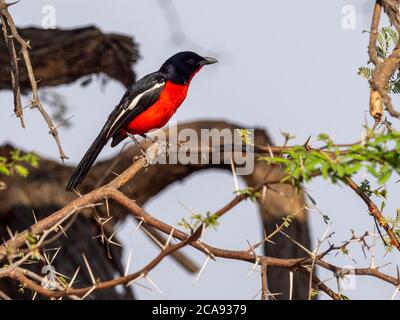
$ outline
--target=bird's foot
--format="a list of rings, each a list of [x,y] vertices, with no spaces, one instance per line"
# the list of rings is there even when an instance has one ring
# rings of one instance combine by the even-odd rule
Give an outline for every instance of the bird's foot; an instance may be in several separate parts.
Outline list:
[[[165,141],[154,141],[152,145],[146,150],[146,158],[149,164],[161,163],[165,163],[163,162],[166,158],[166,156],[169,150],[169,144]]]

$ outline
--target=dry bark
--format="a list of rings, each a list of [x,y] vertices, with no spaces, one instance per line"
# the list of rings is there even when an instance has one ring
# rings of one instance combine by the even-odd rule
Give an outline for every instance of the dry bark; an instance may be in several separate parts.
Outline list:
[[[385,11],[389,18],[392,25],[394,25],[397,30],[400,30],[400,1],[398,0],[380,0],[381,3]]]
[[[117,34],[104,34],[97,28],[93,26],[68,30],[60,29],[18,28],[20,34],[31,46],[30,55],[36,78],[40,87],[56,86],[73,82],[83,77],[98,74],[104,74],[120,82],[127,87],[135,81],[135,75],[131,67],[139,57],[137,45],[130,36],[125,36]],[[9,55],[3,39],[0,39],[0,89],[12,89],[12,84],[10,76],[11,70]],[[20,86],[22,91],[31,90],[30,82],[25,68],[20,68]]]

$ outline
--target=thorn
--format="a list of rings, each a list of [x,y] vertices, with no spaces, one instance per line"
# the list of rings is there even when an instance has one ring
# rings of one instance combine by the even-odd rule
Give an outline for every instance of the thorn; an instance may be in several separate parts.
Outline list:
[[[53,128],[52,127],[52,131],[56,130],[64,125],[71,119],[76,115],[74,114],[70,116],[65,119],[64,119],[58,124]]]
[[[255,252],[253,247],[249,241],[249,240],[246,239],[247,242],[249,246],[249,247],[248,251],[249,249],[257,260],[257,256],[256,252]]]
[[[172,228],[172,229],[169,235],[163,248],[164,251],[167,247],[168,247],[170,242],[172,238],[172,236],[175,230],[175,228]]]
[[[164,293],[161,290],[155,283],[154,281],[150,279],[148,275],[145,276],[145,277],[148,282],[163,296],[166,297]]]
[[[195,279],[194,284],[196,284],[208,263],[211,258],[209,257],[211,256],[207,256],[207,257],[202,267],[198,273]]]
[[[265,199],[267,190],[267,186],[265,184],[262,189],[262,198],[261,202],[264,203],[265,203]]]
[[[309,255],[314,258],[315,256],[314,252],[312,252],[296,241],[289,236],[285,233],[282,231],[278,231],[285,236],[298,246],[302,249]]]
[[[133,236],[136,232],[141,226],[143,222],[143,220],[140,220],[140,221],[134,231],[130,237],[134,237]]]
[[[217,260],[214,254],[205,246],[204,245],[203,243],[197,240],[196,242],[207,254],[211,259],[215,261]]]
[[[396,297],[400,289],[400,287],[398,286],[397,286],[391,298],[391,300],[395,300]]]
[[[129,250],[128,261],[125,269],[124,276],[127,276],[129,271],[130,266],[132,257],[132,249]]]
[[[145,277],[145,274],[143,273],[141,273],[138,277],[128,282],[125,286],[128,287],[134,283],[135,282],[139,280],[144,277]]]
[[[49,261],[49,265],[51,265],[60,251],[61,249],[61,247],[59,247],[52,250],[56,251],[53,256],[50,262]]]
[[[32,214],[34,219],[35,225],[37,222],[37,218],[33,209],[32,210]]]
[[[113,217],[110,217],[106,219],[107,218],[101,218],[103,217],[96,216],[95,219],[99,225],[100,224],[102,226],[104,226],[106,224],[110,221],[111,221]]]
[[[308,151],[312,149],[310,147],[309,144],[311,137],[310,135],[306,141],[303,146],[304,146],[304,148]]]
[[[154,237],[146,228],[142,227],[140,228],[156,243],[162,250],[164,246],[163,247],[163,243],[162,245],[159,240]]]
[[[194,215],[197,214],[199,214],[187,206],[182,202],[178,200],[178,203],[185,209],[190,213]]]
[[[72,190],[79,196],[77,197],[81,197],[82,196],[80,192],[75,188]]]
[[[199,239],[201,239],[206,231],[207,230],[207,226],[203,223],[202,222],[201,229],[201,235],[200,233]]]
[[[108,238],[107,237],[107,241],[110,245],[111,244],[115,245],[121,247],[123,246],[121,244],[114,241],[112,239],[114,236],[116,232],[113,232],[111,236]]]
[[[152,288],[143,284],[136,282],[133,283],[133,284],[148,290],[151,291],[152,291]]]
[[[73,276],[67,287],[67,288],[71,288],[76,278],[79,271],[80,271],[80,267],[78,267]]]
[[[240,189],[236,173],[235,166],[233,162],[232,157],[230,159],[231,168],[234,182],[235,189],[234,192],[236,192]]]
[[[289,283],[290,287],[289,290],[290,288],[289,295],[289,300],[292,300],[293,288],[293,272],[291,271],[289,271]]]
[[[109,206],[108,198],[105,199],[106,203],[107,216],[110,217]]]
[[[58,227],[65,237],[68,238],[68,236],[65,231],[63,227],[61,225]]]
[[[259,264],[259,259],[256,259],[254,264],[249,273],[247,274],[245,278],[249,278],[251,275],[256,269]]]
[[[371,258],[370,267],[371,269],[375,269],[376,268],[375,257],[376,242],[376,238],[374,236],[373,238],[373,243],[370,250]],[[374,233],[375,233],[377,229],[375,224],[374,226]]]
[[[14,234],[13,233],[8,225],[6,227],[7,232],[10,237],[11,240],[14,240],[15,236],[16,238],[17,232]]]
[[[274,159],[274,154],[273,154],[271,146],[268,144],[268,148],[269,152],[271,158]]]
[[[255,300],[257,297],[262,291],[262,289],[261,289],[249,300]]]
[[[86,293],[81,299],[83,300],[87,298],[96,288],[96,287],[94,284]]]
[[[82,256],[84,260],[85,264],[91,279],[93,285],[94,285],[95,287],[96,283],[94,276],[87,259],[84,253],[82,253]]]

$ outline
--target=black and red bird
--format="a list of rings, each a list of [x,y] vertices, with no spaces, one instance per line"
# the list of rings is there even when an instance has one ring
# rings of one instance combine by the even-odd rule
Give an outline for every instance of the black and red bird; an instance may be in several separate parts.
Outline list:
[[[216,59],[208,57],[203,57],[193,52],[186,51],[175,54],[166,61],[157,72],[152,73],[142,78],[129,87],[119,103],[109,116],[101,131],[78,165],[68,183],[66,190],[70,191],[78,186],[86,176],[104,146],[112,139],[111,147],[114,147],[128,136],[139,135],[143,136],[151,130],[163,127],[169,120],[184,100],[187,94],[188,88],[192,79],[197,72],[205,65],[216,63]]]

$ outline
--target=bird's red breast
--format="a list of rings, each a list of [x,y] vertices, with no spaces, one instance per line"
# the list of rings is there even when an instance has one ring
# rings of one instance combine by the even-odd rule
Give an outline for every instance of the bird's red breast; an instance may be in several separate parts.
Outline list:
[[[128,126],[125,130],[132,134],[145,134],[151,130],[163,127],[173,115],[186,97],[188,89],[188,85],[176,84],[170,81],[167,81],[163,89],[157,102],[130,122]]]

